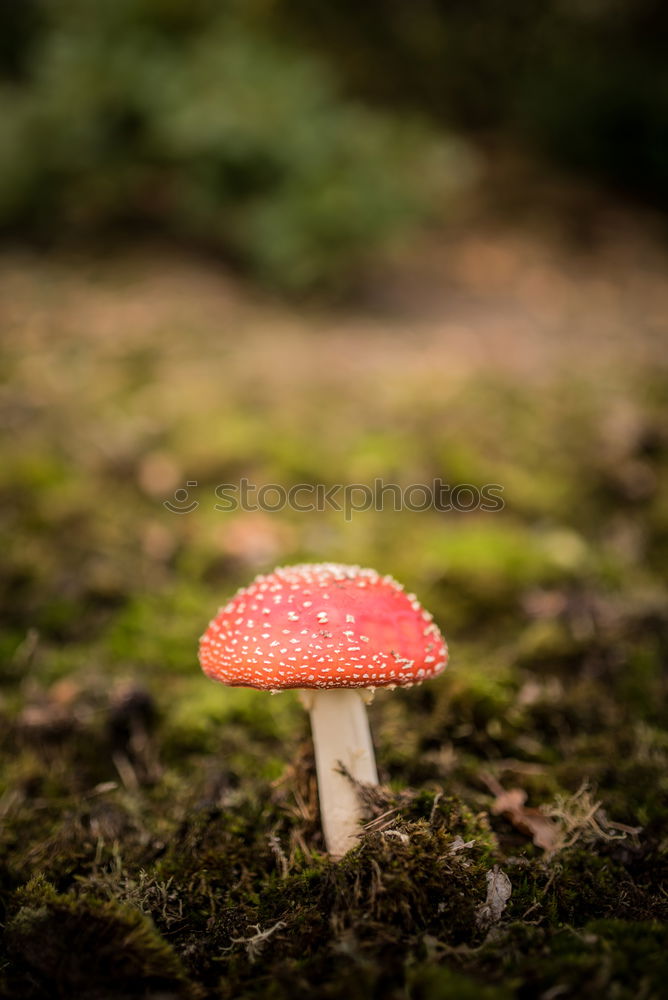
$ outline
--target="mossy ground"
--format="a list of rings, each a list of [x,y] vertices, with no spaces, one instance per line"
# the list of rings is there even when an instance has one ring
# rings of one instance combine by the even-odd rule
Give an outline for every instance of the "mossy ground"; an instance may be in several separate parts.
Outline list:
[[[608,249],[579,259],[537,247],[532,282],[525,277],[523,244],[488,234],[449,249],[449,296],[442,316],[306,315],[252,299],[203,269],[132,258],[130,264],[5,261],[2,271],[5,309],[3,416],[7,433],[0,476],[3,527],[0,721],[0,995],[9,997],[380,998],[403,1000],[604,997],[650,1000],[662,996],[668,974],[668,764],[667,674],[668,444],[665,420],[666,375],[656,327],[667,298],[645,255]],[[383,788],[367,802],[370,822],[359,847],[337,864],[323,854],[307,719],[295,697],[221,688],[200,676],[196,640],[219,603],[259,571],[284,562],[325,559],[362,563],[396,574],[433,612],[451,644],[452,665],[438,680],[417,689],[378,694],[370,710]],[[340,513],[220,513],[213,488],[245,476],[256,482],[447,481],[503,484],[505,509],[497,513],[365,512],[346,522]],[[489,877],[505,872],[513,891],[495,920],[485,915]],[[161,504],[190,479],[199,508],[191,514],[171,514]],[[501,794],[516,788],[527,794],[519,812],[500,808]],[[550,313],[538,347],[522,333]],[[475,350],[460,330],[465,319],[490,352]],[[533,824],[547,824],[549,849],[533,844]]]

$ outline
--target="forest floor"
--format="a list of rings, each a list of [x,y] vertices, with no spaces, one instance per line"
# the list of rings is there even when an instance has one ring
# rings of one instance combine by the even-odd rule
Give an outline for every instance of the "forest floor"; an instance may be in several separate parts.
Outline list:
[[[352,305],[285,304],[249,289],[215,263],[151,245],[83,256],[5,252],[0,261],[0,408],[4,440],[0,482],[3,552],[0,587],[0,996],[10,998],[332,998],[403,1000],[610,997],[621,1000],[659,1000],[668,977],[668,608],[665,568],[668,563],[668,254],[655,221],[611,205],[580,213],[572,203],[537,220],[482,214],[378,270]],[[259,572],[299,560],[364,564],[393,574],[433,612],[451,647],[451,665],[441,677],[416,689],[378,693],[370,709],[382,787],[367,803],[369,822],[359,847],[335,864],[323,853],[307,716],[295,696],[224,688],[203,678],[197,663],[197,639],[220,603]],[[502,486],[504,509],[492,512],[394,511],[218,511],[215,488],[245,478],[256,484],[459,483]],[[173,514],[162,503],[186,487],[196,510]]]

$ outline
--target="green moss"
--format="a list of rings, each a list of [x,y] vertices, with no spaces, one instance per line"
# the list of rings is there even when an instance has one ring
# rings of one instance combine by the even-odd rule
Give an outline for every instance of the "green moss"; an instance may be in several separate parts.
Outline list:
[[[39,876],[15,894],[13,904],[16,908],[6,927],[6,946],[11,965],[9,984],[12,990],[21,990],[24,997],[40,997],[53,990],[56,996],[139,995],[162,990],[180,996],[195,996],[186,981],[181,964],[171,948],[158,934],[150,919],[134,909],[114,902],[103,902],[59,894]]]
[[[207,611],[207,597],[189,582],[187,586],[178,587],[168,592],[141,594],[116,618],[106,637],[106,648],[114,661],[133,665],[134,669],[150,670],[161,674],[166,671],[190,674],[196,663],[196,645],[199,636],[206,626],[209,613],[213,614],[216,608]]]
[[[660,997],[665,987],[665,978],[668,973],[668,962],[665,951],[666,925],[618,920],[593,921],[580,929],[570,928],[553,935],[547,955],[537,956],[525,962],[525,972],[530,988],[538,992],[558,981],[563,987],[563,996],[581,997],[613,996],[622,1000],[634,1000],[639,996]]]
[[[409,1000],[444,1000],[448,998],[460,1000],[509,1000],[515,994],[506,986],[484,984],[478,980],[446,967],[435,965],[431,963],[424,963],[412,968],[409,973],[406,994]]]
[[[500,998],[550,996],[656,1000],[665,986],[664,942],[668,926],[668,728],[665,669],[668,630],[664,570],[668,524],[668,470],[657,373],[602,375],[584,385],[554,377],[538,385],[498,376],[446,381],[439,372],[403,370],[399,379],[367,379],[365,366],[303,365],[313,346],[295,335],[299,356],[276,349],[264,332],[247,367],[245,333],[266,319],[260,304],[229,304],[236,340],[213,324],[169,322],[133,329],[124,338],[78,335],[71,312],[59,313],[60,281],[45,264],[29,286],[50,320],[29,361],[7,345],[19,389],[4,402],[17,421],[0,474],[6,543],[0,568],[0,919],[6,930],[0,967],[2,997],[198,995],[244,1000]],[[197,638],[218,606],[254,573],[297,559],[358,561],[395,574],[434,612],[451,645],[451,664],[442,677],[409,690],[378,693],[369,711],[383,787],[366,802],[372,822],[357,849],[336,865],[324,855],[308,719],[296,696],[227,688],[204,678],[197,664]],[[457,478],[503,482],[507,507],[494,515],[369,511],[346,522],[335,512],[224,515],[213,509],[215,484],[251,472],[260,481]],[[498,790],[522,789],[532,810],[568,804],[586,781],[593,813],[552,856],[535,845],[525,824],[495,808]],[[513,893],[497,923],[483,930],[477,917],[495,864],[510,878]],[[161,503],[189,478],[199,481],[196,513],[171,515]],[[631,415],[625,435],[607,430],[612,400]],[[104,316],[129,279],[125,272],[103,288]],[[123,960],[115,967],[110,949],[127,940]],[[634,496],[636,478],[652,492]],[[86,304],[100,278],[90,275]]]

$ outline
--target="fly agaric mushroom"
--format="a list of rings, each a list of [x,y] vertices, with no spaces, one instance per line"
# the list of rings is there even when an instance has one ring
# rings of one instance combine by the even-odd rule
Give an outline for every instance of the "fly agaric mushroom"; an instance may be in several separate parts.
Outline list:
[[[364,698],[377,687],[411,686],[441,672],[447,664],[447,647],[430,614],[390,576],[380,576],[375,570],[329,563],[284,567],[256,578],[251,585],[239,591],[217,614],[200,640],[199,657],[202,668],[210,678],[232,686],[248,686],[273,692],[290,688],[302,689],[302,702],[310,713],[317,772],[322,827],[328,852],[338,858],[353,846],[358,836],[361,810],[353,780],[371,785],[379,783]]]

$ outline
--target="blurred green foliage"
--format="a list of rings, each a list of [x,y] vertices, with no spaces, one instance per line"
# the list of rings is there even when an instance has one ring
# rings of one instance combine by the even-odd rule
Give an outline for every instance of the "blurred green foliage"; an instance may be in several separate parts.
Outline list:
[[[475,136],[502,137],[664,203],[668,170],[668,69],[662,54],[667,15],[657,0],[552,0],[538,9],[526,0],[445,4],[442,0],[371,0],[365,5],[304,0],[294,2],[178,0],[0,0],[0,229],[49,241],[149,228],[218,251],[265,283],[294,291],[349,283],[371,253],[428,218],[444,218],[453,197],[475,174],[474,159],[463,142],[441,134],[444,126]]]
[[[466,163],[457,144],[438,141],[416,122],[393,118],[340,98],[333,74],[305,47],[275,38],[251,6],[200,0],[186,4],[167,0],[35,1],[19,4],[4,1],[0,6],[0,225],[52,238],[70,234],[95,234],[116,225],[151,226],[219,250],[266,282],[295,290],[346,279],[370,250],[420,219],[466,174]]]

